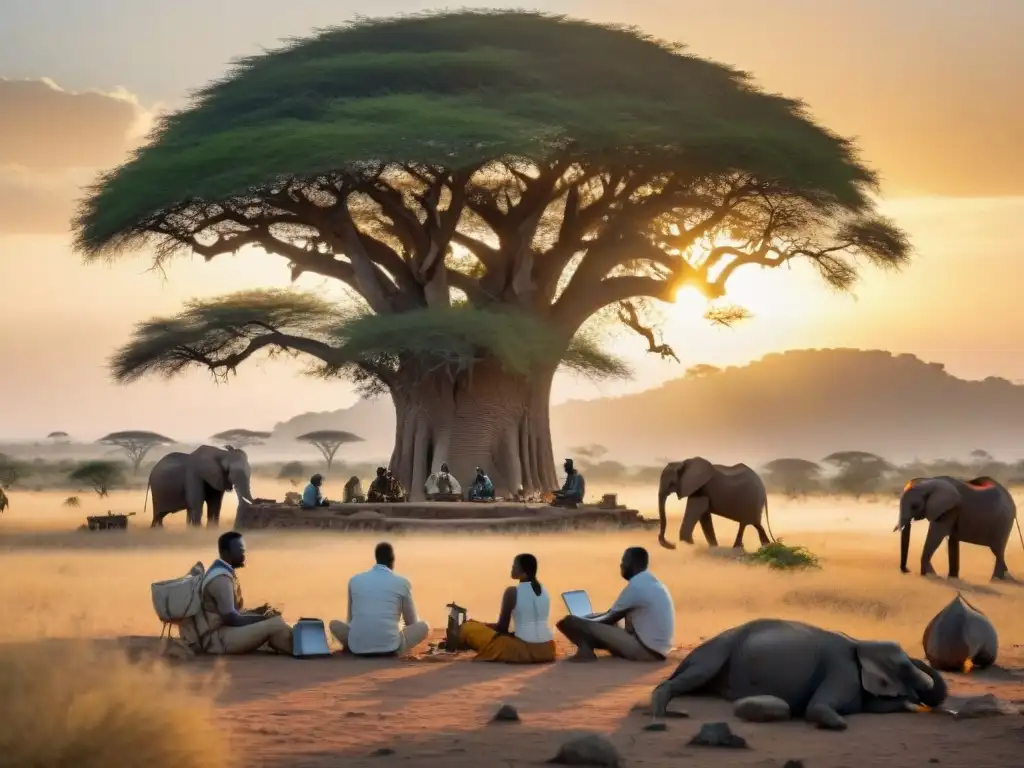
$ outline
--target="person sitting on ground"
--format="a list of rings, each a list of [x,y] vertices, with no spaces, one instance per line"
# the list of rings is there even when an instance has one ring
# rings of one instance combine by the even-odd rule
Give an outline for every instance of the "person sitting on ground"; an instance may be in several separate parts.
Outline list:
[[[561,489],[554,491],[554,498],[551,503],[554,506],[561,506],[573,508],[582,502],[585,491],[585,481],[583,477],[574,467],[574,461],[570,458],[566,458],[563,467],[566,473],[566,479]]]
[[[439,472],[430,474],[425,483],[425,493],[428,501],[459,501],[462,497],[462,489],[456,478],[450,472],[447,463],[442,463]]]
[[[305,488],[300,503],[300,507],[306,509],[310,509],[318,507],[328,507],[330,503],[322,494],[321,489],[323,482],[323,476],[318,473],[311,476],[309,484]]]
[[[491,480],[486,474],[482,468],[477,467],[474,480],[469,490],[469,501],[493,501],[495,497],[495,491],[494,486]]]
[[[348,585],[347,621],[330,621],[330,631],[347,652],[359,656],[386,656],[405,655],[424,642],[429,635],[429,625],[417,617],[409,580],[394,573],[395,553],[391,543],[383,542],[376,546],[374,553],[376,564],[370,569],[351,578]],[[404,628],[400,627],[399,620],[404,621]]]
[[[387,492],[386,501],[390,503],[401,503],[405,501],[406,497],[404,489],[397,477],[393,475],[389,468],[386,472]]]
[[[360,479],[356,476],[352,476],[345,484],[343,490],[343,503],[364,503],[366,498],[362,490]]]
[[[265,645],[277,652],[291,655],[292,651],[292,629],[276,610],[267,605],[245,611],[241,588],[237,576],[237,570],[244,567],[246,562],[246,549],[242,534],[236,531],[228,531],[218,538],[218,557],[205,573],[200,590],[200,610],[195,619],[195,637],[183,632],[183,640],[195,650],[213,654],[245,654],[254,652]]]
[[[367,497],[368,501],[372,503],[384,503],[387,497],[388,489],[387,469],[383,466],[379,466],[376,471],[376,476],[369,487]]]
[[[492,624],[467,619],[459,626],[450,625],[445,647],[449,650],[469,649],[477,652],[475,661],[517,663],[546,663],[555,661],[555,646],[553,634],[549,624],[550,597],[548,592],[537,579],[538,562],[535,556],[524,553],[516,556],[512,562],[511,578],[519,583],[507,588],[502,597],[498,621]]]
[[[672,646],[675,614],[673,601],[667,589],[648,569],[649,557],[647,550],[641,547],[629,547],[623,554],[619,572],[628,583],[609,610],[603,614],[592,614],[586,617],[566,616],[556,624],[557,629],[578,648],[577,652],[570,661],[591,661],[596,659],[595,650],[606,650],[616,657],[637,661],[664,661]],[[619,620],[624,620],[624,629],[617,626]]]

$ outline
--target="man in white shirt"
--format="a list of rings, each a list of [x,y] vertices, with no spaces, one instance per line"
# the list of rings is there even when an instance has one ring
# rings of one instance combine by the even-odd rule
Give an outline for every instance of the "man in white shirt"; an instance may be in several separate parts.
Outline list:
[[[569,661],[596,661],[595,650],[606,650],[616,657],[638,661],[664,661],[673,644],[675,611],[671,596],[663,584],[648,570],[649,554],[643,547],[632,547],[625,550],[620,565],[620,573],[628,583],[608,612],[583,617],[567,616],[557,623],[556,628],[578,648],[577,653]],[[618,626],[619,620],[624,620],[624,629]]]
[[[426,640],[430,630],[427,623],[418,619],[411,592],[409,580],[394,573],[395,554],[391,544],[384,542],[375,547],[375,565],[367,571],[355,575],[349,580],[347,622],[330,621],[330,630],[346,651],[358,656],[382,656],[405,655]],[[400,620],[404,621],[404,629],[400,625]]]

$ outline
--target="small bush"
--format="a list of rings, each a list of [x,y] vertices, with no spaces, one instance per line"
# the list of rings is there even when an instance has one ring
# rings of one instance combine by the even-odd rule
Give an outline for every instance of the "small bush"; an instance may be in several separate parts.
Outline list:
[[[190,683],[163,664],[131,664],[123,653],[100,651],[85,644],[69,646],[46,642],[29,645],[0,645],[0,766],[32,766],[36,768],[179,768],[222,768],[231,764],[230,746],[224,734],[212,724],[214,704],[211,691],[197,691],[194,678]]]
[[[820,568],[819,559],[806,548],[799,546],[787,546],[781,540],[763,546],[748,557],[750,562],[765,564],[774,569],[785,569]]]
[[[81,506],[81,503],[79,497],[75,495],[73,495],[66,498],[63,503],[63,506],[71,508],[77,508]]]

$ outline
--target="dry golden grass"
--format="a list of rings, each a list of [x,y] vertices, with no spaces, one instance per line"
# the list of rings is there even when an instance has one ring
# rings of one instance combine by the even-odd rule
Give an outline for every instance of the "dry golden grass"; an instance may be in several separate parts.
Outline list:
[[[175,768],[184,764],[193,768],[224,768],[229,758],[229,743],[213,719],[212,681],[187,680],[173,674],[166,666],[130,664],[123,653],[103,652],[88,645],[0,644],[0,766],[17,768]]]
[[[678,611],[677,641],[685,645],[757,616],[779,616],[806,620],[865,637],[891,637],[918,651],[924,624],[960,589],[998,626],[1003,643],[1024,641],[1024,587],[989,584],[992,555],[981,547],[962,545],[962,584],[899,573],[897,535],[891,533],[896,514],[894,505],[833,501],[790,502],[772,498],[772,528],[786,543],[806,546],[821,559],[821,570],[782,572],[734,561],[730,549],[712,553],[702,541],[671,552],[658,547],[653,532],[571,533],[516,536],[394,536],[398,570],[412,580],[418,610],[434,627],[443,625],[446,603],[455,600],[483,618],[496,613],[513,555],[528,550],[540,558],[540,576],[554,595],[571,588],[587,588],[596,606],[610,604],[622,586],[616,567],[623,547],[644,544],[652,554],[652,569],[670,588]],[[182,514],[173,517],[164,531],[148,531],[146,519],[134,517],[129,532],[86,533],[73,530],[89,513],[141,509],[141,493],[119,494],[98,506],[94,497],[77,510],[62,508],[60,494],[18,494],[16,511],[0,517],[0,641],[55,637],[91,637],[158,633],[159,625],[150,606],[149,583],[184,573],[196,561],[214,558],[217,530],[186,530]],[[272,602],[291,620],[300,616],[337,617],[345,611],[345,585],[351,575],[371,565],[374,535],[255,532],[248,534],[249,563],[241,578],[249,603]],[[1010,570],[1024,579],[1024,555],[1015,531],[1007,551]],[[652,517],[650,491],[628,491],[619,497],[638,506]],[[731,545],[736,526],[718,523],[719,543]],[[916,565],[925,533],[915,529],[910,563]],[[259,496],[283,497],[284,486],[254,489]],[[944,547],[932,561],[941,574],[946,568]],[[670,540],[678,527],[678,519],[669,521]],[[747,547],[755,547],[757,538],[748,530]]]
[[[186,530],[182,514],[172,517],[164,531],[149,531],[146,518],[134,517],[128,532],[88,533],[74,530],[88,514],[142,510],[142,492],[115,493],[108,501],[82,495],[82,508],[63,508],[64,493],[18,493],[0,525],[0,765],[74,768],[190,765],[196,768],[230,765],[225,736],[209,724],[213,699],[208,689],[195,690],[195,679],[161,667],[140,667],[82,646],[68,655],[66,643],[37,642],[44,638],[90,638],[159,633],[150,600],[149,583],[183,574],[196,561],[214,558],[217,530]],[[540,558],[540,578],[554,595],[571,588],[587,588],[597,608],[610,604],[622,586],[617,563],[624,547],[640,544],[652,553],[652,569],[670,588],[677,610],[676,642],[686,646],[751,618],[769,616],[805,620],[859,637],[898,640],[913,654],[921,655],[920,638],[927,621],[960,590],[995,622],[1003,647],[1024,642],[1024,587],[988,584],[993,562],[987,549],[962,546],[962,584],[899,573],[895,502],[869,504],[829,500],[794,502],[772,498],[771,521],[775,534],[791,545],[803,545],[820,558],[821,569],[779,571],[739,561],[732,549],[709,550],[702,542],[670,552],[657,546],[654,532],[570,533],[523,536],[394,536],[398,570],[412,580],[419,612],[435,626],[442,626],[448,602],[455,600],[483,619],[494,618],[513,555],[527,550]],[[330,533],[248,533],[249,563],[241,578],[249,603],[272,602],[290,618],[343,616],[347,578],[370,565],[376,536]],[[652,488],[622,492],[619,499],[654,517]],[[1024,556],[1015,532],[1007,554],[1011,571],[1024,578]],[[260,483],[256,495],[281,498],[289,486]],[[731,545],[736,527],[718,523],[719,542]],[[925,531],[915,533],[911,564],[917,563]],[[675,503],[668,533],[674,539],[680,505]],[[939,573],[946,568],[944,548],[933,560]],[[753,532],[748,532],[747,547],[757,545]]]

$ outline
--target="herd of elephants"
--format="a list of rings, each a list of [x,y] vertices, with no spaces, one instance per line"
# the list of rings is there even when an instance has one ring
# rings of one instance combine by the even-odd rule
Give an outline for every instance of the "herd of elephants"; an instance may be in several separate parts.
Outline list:
[[[940,706],[947,696],[947,685],[937,670],[957,670],[992,665],[998,652],[998,635],[990,620],[959,595],[925,627],[923,643],[928,662],[910,657],[897,643],[857,640],[846,635],[795,621],[762,618],[730,629],[710,639],[689,653],[668,680],[656,688],[651,702],[656,715],[666,715],[669,700],[681,695],[712,694],[737,702],[736,714],[758,720],[797,716],[826,729],[845,729],[844,715],[860,712],[893,712]],[[896,531],[901,531],[901,570],[906,573],[912,521],[927,521],[928,527],[921,558],[920,574],[935,575],[930,559],[943,540],[947,540],[950,578],[959,578],[959,546],[961,542],[989,547],[995,559],[992,579],[1011,581],[1004,555],[1016,518],[1015,502],[1006,487],[989,477],[966,479],[938,476],[910,479],[901,496]],[[709,546],[717,546],[713,515],[739,523],[734,547],[742,547],[745,528],[754,527],[762,546],[771,543],[766,487],[756,471],[744,464],[719,465],[699,456],[667,464],[661,474],[658,492],[661,546],[676,548],[666,538],[666,499],[672,494],[687,499],[678,539],[693,544],[693,531],[699,523]],[[223,493],[234,489],[240,505],[251,503],[251,470],[244,450],[202,446],[190,453],[171,453],[156,462],[148,484],[153,498],[153,526],[160,526],[166,514],[186,510],[189,524],[200,525],[205,504],[209,525],[218,525]]]

